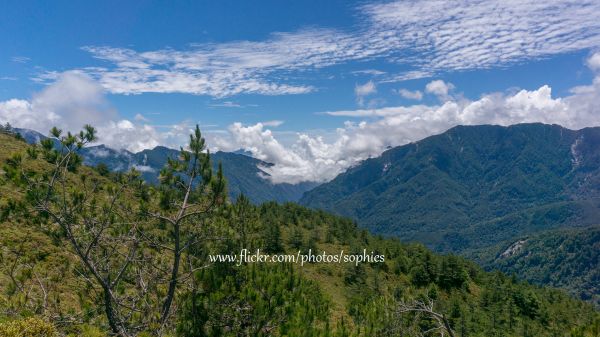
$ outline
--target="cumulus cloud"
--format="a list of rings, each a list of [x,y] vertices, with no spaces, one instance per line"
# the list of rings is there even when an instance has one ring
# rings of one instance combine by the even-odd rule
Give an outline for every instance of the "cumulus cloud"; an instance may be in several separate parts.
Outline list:
[[[19,125],[37,130],[45,130],[54,125],[69,130],[76,130],[86,124],[97,124],[106,119],[111,119],[115,117],[115,112],[108,108],[103,95],[103,89],[92,81],[88,76],[77,72],[65,72],[54,83],[33,96],[30,100],[12,99],[0,103],[0,119],[9,122],[14,125]]]
[[[139,113],[138,113],[134,116],[134,120],[136,121],[143,122],[148,122],[149,120],[143,115]]]
[[[268,174],[268,178],[275,183],[298,183],[304,181],[323,181],[328,180],[341,172],[341,168],[347,167],[356,162],[359,158],[343,157],[340,149],[344,149],[346,154],[352,153],[352,146],[345,146],[348,140],[344,135],[345,130],[339,129],[339,137],[335,144],[327,144],[322,137],[311,137],[306,134],[298,133],[298,141],[291,147],[285,147],[275,137],[272,131],[268,129],[261,123],[245,126],[240,123],[234,123],[229,128],[233,141],[244,149],[251,152],[253,156],[266,162],[276,164],[272,166],[267,166],[260,168]],[[354,149],[355,152],[363,154],[365,147],[362,145]]]
[[[594,71],[600,71],[600,51],[599,53],[595,53],[590,57],[588,59],[586,63],[587,63],[588,67]]]
[[[82,48],[94,57],[106,62],[101,66],[80,69],[97,79],[107,91],[120,94],[136,94],[148,92],[169,93],[185,93],[223,97],[246,93],[269,95],[304,94],[317,89],[306,82],[308,71],[355,61],[368,61],[379,59],[403,66],[401,72],[387,73],[376,70],[360,70],[353,73],[380,76],[379,82],[394,82],[427,77],[443,72],[490,68],[600,46],[600,1],[594,0],[504,1],[456,0],[442,1],[417,0],[408,1],[376,2],[359,6],[356,10],[363,20],[358,24],[345,30],[318,27],[290,32],[273,33],[268,38],[257,41],[236,41],[196,44],[181,50],[169,48],[145,51],[107,46],[89,46]],[[53,80],[54,72],[39,75],[40,80]]]
[[[252,125],[232,124],[224,135],[206,135],[213,150],[220,148],[227,150],[242,148],[251,152],[255,157],[275,165],[262,168],[273,182],[328,181],[348,168],[369,157],[378,155],[389,146],[400,145],[442,132],[455,125],[495,124],[504,125],[526,122],[556,123],[574,129],[600,124],[600,112],[597,104],[600,100],[600,74],[590,84],[572,88],[570,95],[560,98],[553,97],[551,88],[546,85],[534,90],[521,90],[515,93],[488,93],[475,100],[455,99],[450,95],[451,85],[440,80],[430,82],[425,89],[429,93],[448,97],[434,105],[413,105],[325,112],[330,115],[353,118],[327,137],[301,132],[295,135],[295,141],[284,145],[270,128],[280,126],[282,121],[269,121]],[[163,130],[151,125],[120,118],[104,101],[101,87],[84,74],[68,72],[58,77],[57,81],[28,100],[11,99],[0,103],[0,122],[10,122],[16,126],[31,128],[44,132],[53,124],[68,130],[78,130],[82,121],[95,120],[102,142],[110,146],[135,151],[160,145],[175,146],[184,144],[191,128],[188,122],[168,126]],[[592,69],[598,54],[594,54],[586,62]],[[367,94],[375,89],[367,87],[358,91]]]
[[[435,80],[430,82],[426,85],[425,90],[428,93],[434,94],[436,96],[442,101],[450,100],[449,92],[454,89],[454,85],[451,83],[447,83],[442,80]]]
[[[87,75],[79,72],[66,72],[57,76],[56,81],[34,95],[29,100],[21,99],[12,99],[0,102],[0,123],[10,122],[13,126],[32,129],[45,134],[52,126],[56,126],[66,131],[76,132],[81,129],[84,124],[91,124],[98,129],[99,142],[114,148],[135,151],[153,147],[160,144],[180,145],[191,128],[182,128],[178,126],[173,126],[166,131],[160,132],[154,127],[144,123],[143,116],[139,115],[135,117],[136,123],[121,118],[116,111],[109,106],[104,97],[104,89]]]
[[[398,92],[398,94],[404,98],[408,99],[417,100],[421,100],[423,97],[423,93],[419,90],[412,91],[405,89],[400,89],[396,92]]]
[[[521,90],[515,93],[491,93],[483,95],[478,100],[455,99],[451,97],[437,105],[416,105],[328,112],[325,114],[355,118],[369,117],[368,121],[347,122],[340,128],[335,131],[334,140],[328,142],[322,137],[299,133],[295,142],[290,146],[284,146],[276,138],[273,132],[260,123],[255,125],[245,126],[239,123],[234,124],[230,129],[233,141],[259,158],[276,165],[263,168],[274,182],[328,181],[348,168],[369,157],[377,156],[389,146],[396,146],[419,140],[428,136],[441,133],[456,125],[476,125],[483,124],[510,125],[518,123],[538,122],[561,125],[573,129],[578,129],[600,124],[600,74],[588,85],[573,88],[570,95],[560,98],[553,97],[551,88],[546,85],[534,90]],[[440,95],[447,94],[448,85],[437,81],[428,91]],[[599,54],[594,54],[587,63],[592,62]]]

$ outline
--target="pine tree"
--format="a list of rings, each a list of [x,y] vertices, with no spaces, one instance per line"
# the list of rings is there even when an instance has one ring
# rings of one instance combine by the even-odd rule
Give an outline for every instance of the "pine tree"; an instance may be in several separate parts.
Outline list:
[[[266,253],[272,254],[282,252],[283,248],[281,240],[281,231],[279,226],[276,222],[268,221],[266,225],[265,238],[265,246],[264,248]]]
[[[292,231],[292,232],[288,241],[288,243],[290,247],[297,250],[297,249],[301,249],[304,245],[304,236],[302,231],[299,227],[295,227]]]

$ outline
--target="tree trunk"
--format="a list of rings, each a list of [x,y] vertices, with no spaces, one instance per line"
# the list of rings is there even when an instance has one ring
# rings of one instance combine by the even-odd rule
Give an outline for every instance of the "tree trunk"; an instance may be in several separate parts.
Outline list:
[[[180,248],[180,237],[179,224],[177,224],[174,229],[175,233],[174,234],[175,238],[174,249],[174,258],[168,292],[163,305],[163,310],[160,324],[163,326],[166,323],[175,294],[175,292],[177,285],[178,273],[181,255]]]
[[[117,322],[117,318],[115,316],[112,304],[112,298],[110,290],[106,288],[103,289],[104,297],[104,301],[105,313],[108,320],[109,325],[112,331],[119,336],[123,337],[127,337],[129,336],[122,326]]]

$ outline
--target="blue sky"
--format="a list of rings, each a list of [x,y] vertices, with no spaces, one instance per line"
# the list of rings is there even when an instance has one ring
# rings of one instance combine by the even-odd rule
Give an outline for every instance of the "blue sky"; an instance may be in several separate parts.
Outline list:
[[[277,164],[271,173],[276,181],[326,180],[363,159],[378,154],[387,147],[415,141],[458,124],[508,124],[536,121],[561,124],[573,128],[600,124],[596,78],[600,65],[600,4],[596,1],[420,1],[389,1],[101,1],[4,1],[0,15],[0,121],[44,131],[54,124],[71,130],[91,121],[104,133],[103,143],[134,151],[160,144],[175,146],[182,144],[191,125],[200,124],[213,148],[227,150],[245,148],[258,158]]]

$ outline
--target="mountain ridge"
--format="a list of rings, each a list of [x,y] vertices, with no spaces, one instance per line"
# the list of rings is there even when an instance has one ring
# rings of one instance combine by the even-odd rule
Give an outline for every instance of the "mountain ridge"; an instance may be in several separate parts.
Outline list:
[[[304,192],[315,187],[318,183],[306,182],[295,184],[289,184],[285,183],[275,184],[269,181],[267,172],[260,169],[261,166],[270,166],[271,164],[249,156],[246,152],[241,154],[239,150],[233,153],[220,151],[211,154],[212,163],[215,169],[219,162],[223,163],[224,174],[228,182],[229,197],[234,200],[241,194],[246,195],[253,203],[258,204],[269,201],[285,202],[290,201],[298,201]],[[117,150],[102,144],[81,148],[80,153],[84,160],[84,164],[93,167],[103,164],[111,171],[124,171],[134,168],[139,171],[146,182],[154,184],[158,183],[158,174],[167,161],[167,157],[176,157],[179,151],[161,145],[134,153],[127,150]],[[14,128],[13,130],[18,133],[29,143],[37,143],[47,137],[36,131],[28,129]]]
[[[379,234],[399,236],[402,240],[423,242],[435,250],[445,252],[459,252],[466,247],[498,241],[495,236],[478,243],[479,235],[502,234],[501,230],[512,230],[524,234],[538,226],[589,224],[598,215],[596,202],[600,195],[600,128],[590,128],[574,131],[559,126],[536,123],[510,126],[457,126],[441,134],[385,151],[380,157],[368,159],[332,180],[305,193],[299,203],[314,208],[319,208],[356,219],[361,225]],[[528,223],[524,232],[519,223]],[[487,230],[492,225],[496,226],[492,234]],[[469,231],[476,231],[471,235],[464,235]]]

